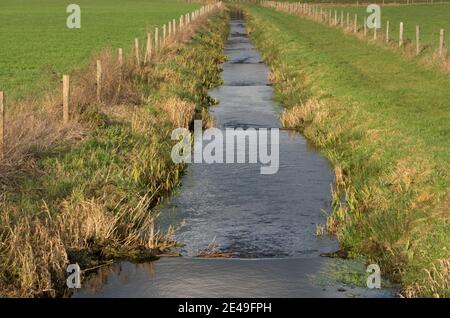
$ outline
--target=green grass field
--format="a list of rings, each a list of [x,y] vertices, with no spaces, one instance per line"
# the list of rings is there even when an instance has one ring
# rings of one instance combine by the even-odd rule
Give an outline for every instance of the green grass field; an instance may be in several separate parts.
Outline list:
[[[398,6],[381,6],[381,32],[385,34],[387,20],[390,24],[390,38],[394,41],[398,41],[399,35],[399,27],[400,21],[404,23],[404,38],[413,42],[415,41],[416,25],[420,26],[421,44],[436,49],[439,44],[439,35],[440,29],[444,29],[446,32],[450,32],[450,4],[422,5]],[[343,7],[341,6],[332,8],[338,11],[338,15],[340,18],[340,12],[344,10],[344,20],[348,11],[350,14],[350,21],[353,21],[355,13],[359,16],[359,24],[362,25],[364,16],[368,17],[365,6],[355,7],[356,6]]]
[[[146,29],[161,25],[174,18],[178,20],[180,15],[192,11],[201,5],[173,0],[80,0],[76,2],[81,8],[81,29],[67,29],[66,24],[67,16],[66,7],[74,1],[66,0],[1,0],[0,5],[0,90],[4,90],[10,98],[21,97],[50,87],[59,81],[62,74],[83,67],[92,53],[98,51],[104,47],[122,47],[126,50],[131,49],[133,38],[138,37],[144,39]]]
[[[273,69],[277,99],[288,108],[305,104],[308,99],[317,100],[320,107],[299,121],[299,126],[307,137],[319,146],[336,167],[343,169],[347,206],[335,205],[335,214],[341,227],[336,231],[343,247],[357,255],[362,254],[381,264],[383,272],[400,281],[405,286],[421,286],[420,293],[427,295],[433,294],[430,286],[441,286],[441,294],[448,295],[445,285],[428,281],[426,272],[441,260],[447,260],[450,255],[448,248],[450,230],[448,220],[450,208],[450,107],[450,77],[440,71],[426,67],[413,60],[405,59],[399,52],[367,42],[317,22],[251,5],[249,9],[252,17],[251,23],[253,39]]]

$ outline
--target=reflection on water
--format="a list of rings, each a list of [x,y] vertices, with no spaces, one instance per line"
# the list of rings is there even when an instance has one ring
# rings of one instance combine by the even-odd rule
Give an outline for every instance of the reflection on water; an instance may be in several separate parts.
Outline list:
[[[337,242],[329,237],[319,238],[315,236],[316,226],[325,222],[324,210],[328,210],[330,202],[330,185],[333,180],[328,162],[320,154],[309,148],[303,136],[280,130],[279,150],[280,164],[278,174],[261,176],[259,164],[191,164],[179,192],[162,210],[159,226],[184,224],[177,233],[177,240],[185,245],[181,250],[183,258],[166,258],[156,262],[136,265],[124,262],[102,269],[100,273],[93,277],[83,289],[75,293],[75,297],[325,297],[386,296],[384,292],[371,291],[367,289],[344,287],[331,279],[319,279],[334,260],[319,257],[320,253],[333,251],[338,248]],[[231,20],[231,36],[225,50],[230,59],[223,67],[224,85],[210,93],[221,101],[212,111],[218,129],[230,127],[253,128],[279,128],[277,109],[272,100],[273,91],[267,80],[269,70],[261,61],[260,56],[248,39],[243,21]],[[212,241],[220,252],[229,252],[240,259],[207,259],[191,258],[208,248]]]
[[[331,281],[315,283],[317,271],[324,267],[327,260],[323,258],[299,259],[292,258],[280,259],[212,259],[184,258],[166,258],[157,262],[141,264],[133,264],[126,262],[116,264],[110,268],[104,268],[100,274],[80,291],[76,293],[74,297],[217,297],[386,297],[390,296],[389,292],[384,290],[370,290],[366,288],[351,287]]]

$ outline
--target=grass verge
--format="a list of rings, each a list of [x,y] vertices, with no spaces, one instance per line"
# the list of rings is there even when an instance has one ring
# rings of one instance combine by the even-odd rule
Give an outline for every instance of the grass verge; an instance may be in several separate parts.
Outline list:
[[[337,235],[342,248],[352,257],[363,255],[380,265],[384,276],[403,285],[403,296],[450,296],[449,282],[450,184],[450,133],[449,126],[450,112],[447,106],[450,94],[446,88],[450,83],[449,77],[436,70],[428,69],[414,61],[406,60],[398,53],[348,36],[337,30],[312,21],[253,5],[246,5],[251,36],[272,70],[271,76],[275,87],[276,97],[286,109],[280,117],[284,125],[300,129],[306,137],[316,144],[336,167],[336,189],[333,195],[333,209],[328,218],[328,230]]]
[[[153,259],[176,244],[170,233],[159,233],[154,226],[155,215],[151,210],[176,187],[184,167],[173,163],[170,156],[172,146],[171,131],[180,126],[189,127],[195,117],[207,116],[204,108],[213,102],[206,93],[209,89],[220,83],[220,66],[224,59],[223,46],[227,33],[227,16],[217,13],[212,17],[195,19],[176,39],[171,40],[143,67],[137,68],[131,55],[125,62],[122,71],[118,73],[115,54],[106,50],[94,58],[89,68],[76,74],[72,100],[76,110],[70,125],[60,126],[58,92],[38,101],[22,102],[10,122],[21,128],[26,137],[11,139],[8,145],[8,161],[1,164],[0,185],[2,189],[0,219],[0,295],[5,296],[59,296],[65,294],[65,272],[67,264],[78,262],[85,273],[108,260],[127,258],[135,261]],[[102,89],[102,103],[95,103],[95,60],[101,58],[105,78]]]

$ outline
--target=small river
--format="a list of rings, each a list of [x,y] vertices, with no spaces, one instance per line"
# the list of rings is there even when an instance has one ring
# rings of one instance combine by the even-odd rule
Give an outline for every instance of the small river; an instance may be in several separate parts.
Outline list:
[[[274,174],[260,174],[260,164],[239,163],[231,164],[191,164],[178,192],[162,209],[160,226],[165,227],[170,224],[180,227],[175,238],[184,245],[180,250],[183,257],[163,258],[155,262],[140,264],[121,262],[102,269],[87,282],[83,288],[74,293],[73,297],[368,297],[386,297],[391,294],[386,290],[371,290],[346,284],[337,278],[341,267],[364,270],[359,263],[352,267],[345,261],[321,257],[320,253],[336,251],[339,245],[332,237],[316,237],[316,225],[325,224],[325,212],[330,208],[330,186],[333,181],[332,169],[326,159],[311,147],[301,135],[281,130],[279,137],[279,171]],[[268,69],[247,35],[244,21],[235,19],[231,22],[231,33],[225,48],[229,60],[224,64],[222,76],[224,84],[210,93],[220,101],[219,105],[212,107],[210,111],[215,119],[215,127],[223,130],[227,128],[279,128],[278,112],[279,108],[273,101],[273,90],[268,81]],[[234,258],[198,258],[206,250],[229,254]]]

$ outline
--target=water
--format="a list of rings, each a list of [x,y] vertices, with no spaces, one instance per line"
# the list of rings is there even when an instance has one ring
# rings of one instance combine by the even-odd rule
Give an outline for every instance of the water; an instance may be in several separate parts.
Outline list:
[[[179,191],[161,212],[160,226],[164,227],[170,224],[183,225],[177,232],[176,239],[185,245],[181,248],[182,258],[165,258],[155,262],[137,265],[126,262],[121,262],[101,272],[92,279],[85,288],[75,293],[75,297],[328,297],[385,296],[385,292],[370,291],[364,288],[350,288],[329,278],[323,279],[335,260],[319,257],[320,253],[335,251],[338,247],[337,241],[328,237],[318,238],[315,234],[317,225],[326,223],[323,210],[329,210],[330,198],[330,188],[333,178],[329,164],[319,153],[312,149],[301,135],[280,131],[279,147],[280,161],[278,174],[262,175],[258,164],[191,164]],[[229,59],[223,68],[224,85],[212,91],[211,95],[221,100],[219,105],[211,109],[217,128],[279,128],[277,109],[272,100],[273,90],[268,81],[268,68],[261,62],[261,58],[247,37],[243,20],[232,20],[230,37],[225,49]],[[194,257],[213,246],[216,251],[230,253],[234,259],[207,259]]]
[[[117,263],[113,267],[102,270],[81,289],[73,297],[153,297],[191,298],[198,297],[281,297],[285,298],[304,297],[387,297],[391,296],[390,292],[383,290],[372,290],[365,288],[352,287],[321,277],[322,273],[316,271],[322,268],[327,272],[324,262],[330,261],[323,258],[287,258],[279,259],[275,258],[267,259],[210,259],[184,258],[164,258],[159,261],[141,264],[134,264],[127,262]]]

